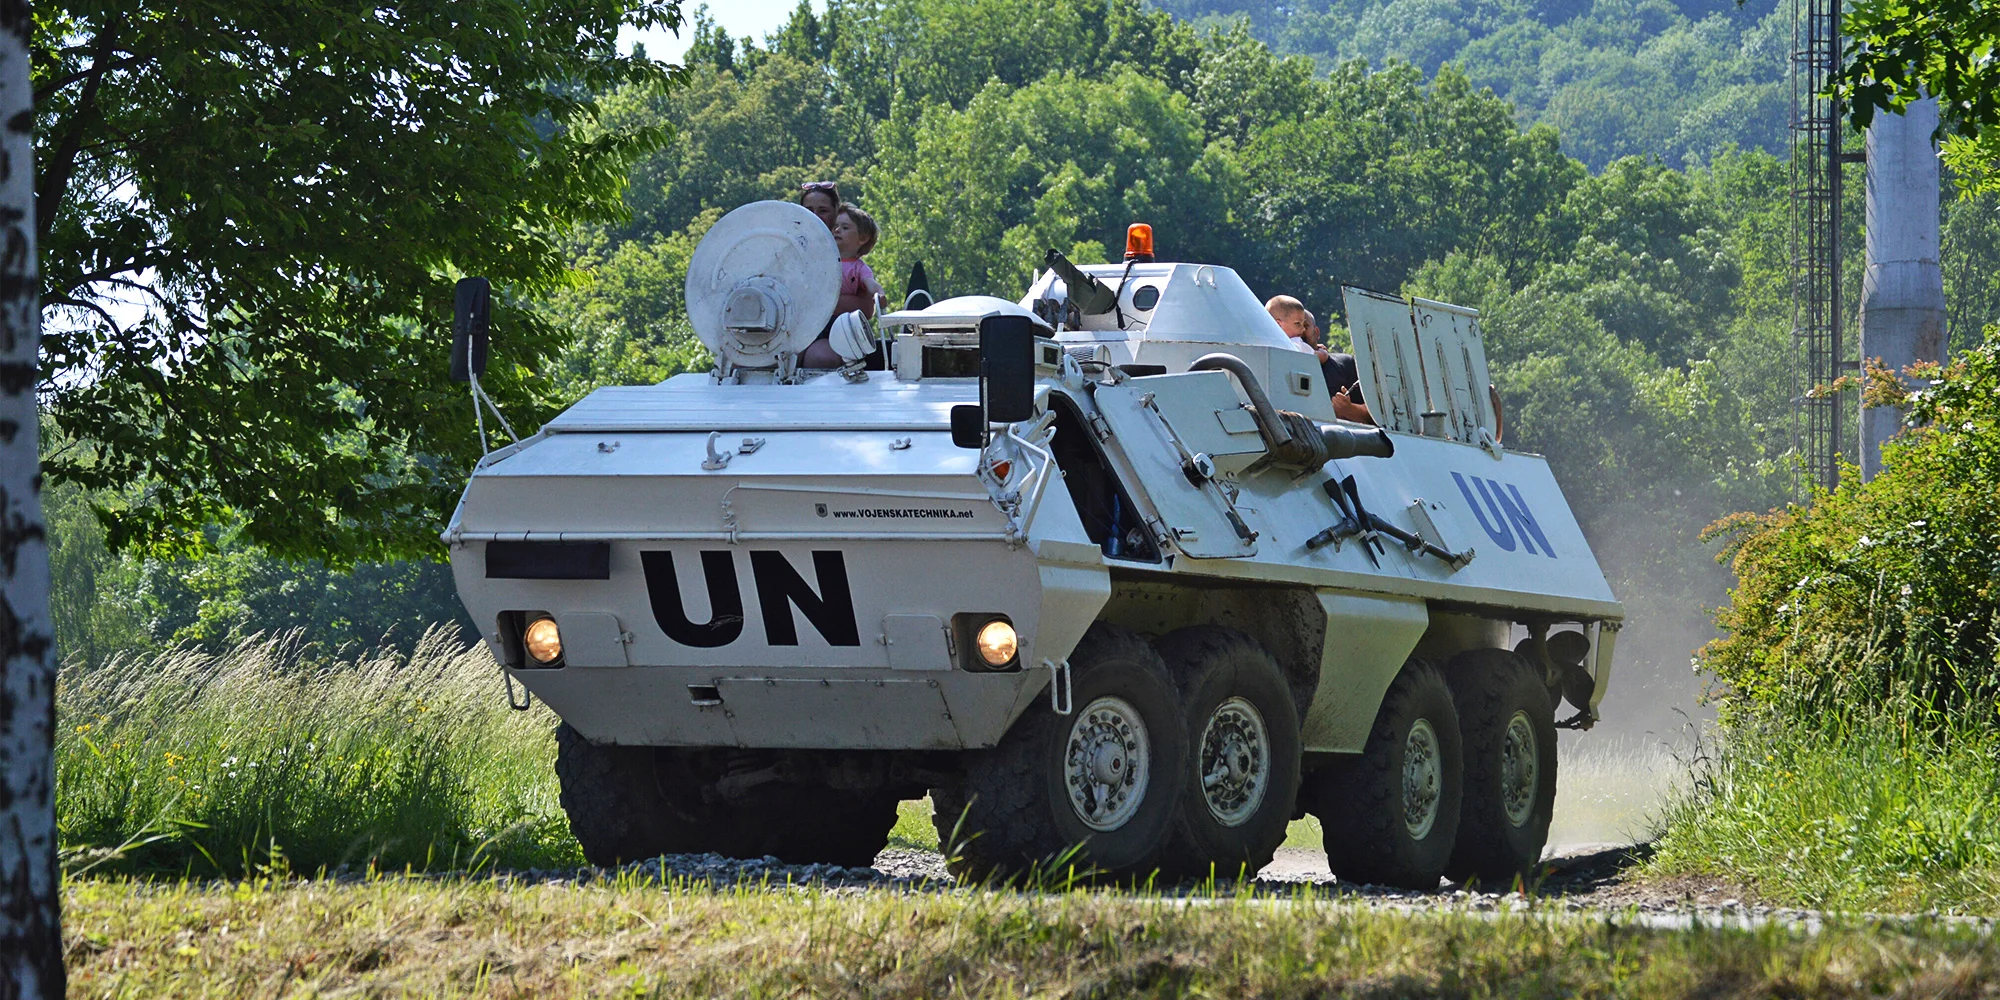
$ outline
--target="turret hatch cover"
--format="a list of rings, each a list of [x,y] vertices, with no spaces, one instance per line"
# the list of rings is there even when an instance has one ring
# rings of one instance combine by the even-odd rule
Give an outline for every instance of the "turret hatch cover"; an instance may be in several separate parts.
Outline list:
[[[1134,379],[1119,385],[1097,384],[1093,398],[1112,432],[1114,445],[1126,456],[1146,494],[1161,519],[1163,532],[1177,549],[1191,558],[1236,558],[1256,555],[1254,540],[1243,537],[1231,505],[1213,480],[1192,481],[1184,470],[1183,453],[1186,449],[1151,402],[1157,385],[1150,389],[1148,384],[1189,377],[1184,375]]]

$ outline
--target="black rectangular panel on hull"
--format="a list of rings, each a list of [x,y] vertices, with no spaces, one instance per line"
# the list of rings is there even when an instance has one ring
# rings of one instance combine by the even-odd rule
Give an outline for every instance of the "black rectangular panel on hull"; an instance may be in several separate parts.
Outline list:
[[[608,580],[610,575],[610,546],[608,542],[493,541],[486,544],[485,576],[490,579]]]

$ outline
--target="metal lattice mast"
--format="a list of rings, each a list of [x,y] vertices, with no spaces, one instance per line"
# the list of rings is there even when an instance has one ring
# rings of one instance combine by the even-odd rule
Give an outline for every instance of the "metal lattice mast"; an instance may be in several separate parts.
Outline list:
[[[1826,94],[1840,63],[1839,0],[1793,0],[1794,50],[1790,69],[1792,154],[1790,159],[1791,207],[1790,263],[1792,272],[1794,441],[1806,481],[1829,487],[1836,485],[1842,449],[1842,394],[1814,389],[1830,385],[1851,366],[1843,363],[1842,313],[1840,303],[1841,113],[1837,102]]]

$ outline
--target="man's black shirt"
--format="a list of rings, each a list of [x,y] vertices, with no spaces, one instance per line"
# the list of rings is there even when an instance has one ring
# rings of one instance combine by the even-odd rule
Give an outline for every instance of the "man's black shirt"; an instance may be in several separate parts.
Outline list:
[[[1329,395],[1337,395],[1342,388],[1351,387],[1347,399],[1356,404],[1366,405],[1358,381],[1358,371],[1355,358],[1352,354],[1340,353],[1331,353],[1321,366],[1323,375],[1328,387]]]

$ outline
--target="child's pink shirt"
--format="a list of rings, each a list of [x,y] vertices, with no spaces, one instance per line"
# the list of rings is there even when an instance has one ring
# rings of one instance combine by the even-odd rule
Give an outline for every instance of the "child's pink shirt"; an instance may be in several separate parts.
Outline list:
[[[875,312],[876,296],[883,290],[869,266],[859,258],[841,259],[841,281],[836,316],[855,310],[862,310],[864,314],[872,318]]]

